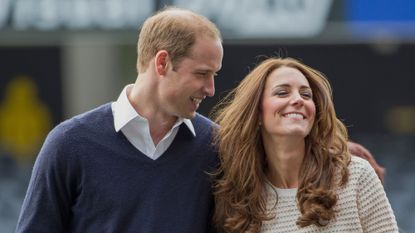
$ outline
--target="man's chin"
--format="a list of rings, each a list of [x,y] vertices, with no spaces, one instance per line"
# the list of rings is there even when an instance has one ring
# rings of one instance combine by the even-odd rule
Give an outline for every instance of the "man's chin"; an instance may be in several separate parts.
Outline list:
[[[196,112],[195,111],[193,112],[182,113],[180,117],[183,118],[188,119],[192,119],[196,116]]]
[[[186,117],[183,118],[192,119],[196,117],[196,112],[191,112],[193,113],[189,113]]]

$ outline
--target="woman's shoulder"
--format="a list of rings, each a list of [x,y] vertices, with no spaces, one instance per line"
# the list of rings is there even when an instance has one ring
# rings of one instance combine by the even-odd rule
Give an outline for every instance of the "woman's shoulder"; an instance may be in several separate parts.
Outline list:
[[[348,165],[350,171],[366,171],[371,169],[372,168],[369,162],[366,160],[357,156],[352,155],[351,158],[351,162],[350,160],[349,167]]]
[[[351,160],[348,167],[349,173],[349,182],[354,183],[360,183],[365,179],[373,178],[377,177],[377,176],[373,168],[368,161],[362,158],[355,156],[351,156]]]
[[[375,172],[371,166],[368,161],[359,157],[355,156],[351,156],[351,158],[350,162],[348,166],[348,170],[349,174],[347,183],[343,186],[339,187],[338,191],[340,195],[344,195],[349,196],[354,193],[359,192],[363,183],[367,183],[368,179],[373,180],[376,176]],[[340,175],[336,178],[340,179]]]

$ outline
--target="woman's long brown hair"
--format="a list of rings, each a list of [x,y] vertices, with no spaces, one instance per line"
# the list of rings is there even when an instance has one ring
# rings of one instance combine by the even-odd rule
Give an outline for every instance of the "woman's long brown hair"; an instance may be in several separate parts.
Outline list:
[[[267,168],[267,164],[259,127],[260,106],[266,80],[271,72],[283,66],[291,67],[297,69],[305,75],[313,92],[313,100],[316,106],[316,117],[310,133],[305,139],[306,147],[306,153],[301,168],[297,197],[299,209],[301,214],[296,224],[302,227],[311,225],[324,226],[334,217],[337,198],[334,188],[344,185],[348,179],[348,172],[347,167],[350,160],[346,145],[347,139],[347,131],[344,125],[336,116],[332,99],[332,91],[329,83],[323,74],[291,58],[269,58],[260,64],[246,76],[236,88],[228,94],[220,104],[216,106],[213,113],[216,122],[221,126],[216,133],[215,142],[219,150],[221,164],[215,176],[215,200],[216,204],[214,220],[220,231],[228,233],[256,233],[260,231],[263,221],[269,220],[276,216],[270,216],[266,209],[266,199],[264,191],[266,180],[265,172]],[[335,177],[339,174],[340,180]]]

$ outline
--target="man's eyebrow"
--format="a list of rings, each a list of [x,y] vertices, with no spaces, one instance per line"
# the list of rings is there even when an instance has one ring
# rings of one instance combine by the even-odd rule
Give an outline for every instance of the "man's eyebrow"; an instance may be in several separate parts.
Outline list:
[[[211,69],[203,68],[196,68],[194,72],[198,72],[209,73],[215,73],[217,72]]]

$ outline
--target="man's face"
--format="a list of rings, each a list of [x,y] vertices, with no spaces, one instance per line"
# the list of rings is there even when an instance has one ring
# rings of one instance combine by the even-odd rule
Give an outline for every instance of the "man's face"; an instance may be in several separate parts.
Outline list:
[[[200,103],[207,97],[211,97],[215,94],[214,78],[217,72],[220,70],[223,56],[223,49],[220,40],[207,37],[202,38],[198,37],[195,44],[192,48],[189,56],[182,59],[173,70],[172,65],[168,70],[161,86],[161,106],[166,112],[169,115],[186,118],[193,118],[195,115]]]

